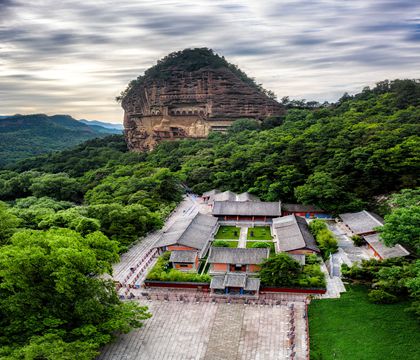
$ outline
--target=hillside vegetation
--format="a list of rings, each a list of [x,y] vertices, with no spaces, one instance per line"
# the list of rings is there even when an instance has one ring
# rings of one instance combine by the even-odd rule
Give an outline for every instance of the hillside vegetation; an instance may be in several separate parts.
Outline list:
[[[202,141],[190,140],[162,143],[148,158],[158,166],[163,166],[177,172],[197,194],[213,188],[236,191],[250,191],[265,200],[278,200],[314,204],[334,213],[346,210],[354,210],[362,208],[376,196],[418,185],[420,166],[420,82],[408,80],[397,80],[392,82],[385,81],[354,96],[344,95],[337,104],[312,110],[304,109],[290,109],[284,119],[266,119],[260,126],[249,120],[239,120],[226,135],[215,133]]]
[[[60,115],[48,116],[44,114],[36,114],[32,115],[17,115],[0,119],[0,167],[28,157],[64,149],[90,139],[120,132],[119,130],[106,128],[95,124],[89,125],[78,121],[67,115]]]
[[[236,121],[227,134],[214,133],[204,140],[186,140],[162,143],[151,153],[129,153],[121,134],[87,141],[71,149],[44,155],[10,164],[0,172],[0,358],[15,359],[93,359],[101,347],[119,333],[142,326],[142,320],[149,316],[147,309],[134,304],[119,302],[113,283],[103,279],[120,254],[147,233],[161,227],[165,219],[181,199],[183,182],[198,193],[217,187],[222,190],[249,191],[266,200],[296,201],[320,206],[334,213],[346,210],[359,210],[374,201],[376,196],[396,192],[388,206],[382,206],[383,212],[390,213],[385,220],[402,226],[384,226],[382,233],[388,244],[400,241],[415,251],[419,249],[418,227],[411,219],[420,219],[417,187],[420,155],[419,129],[420,125],[419,82],[404,80],[382,83],[355,96],[344,96],[337,104],[309,109],[292,107],[284,118],[265,119],[262,124],[246,119]],[[380,283],[381,289],[400,300],[394,293],[402,294],[401,300],[410,295],[413,311],[419,315],[418,265],[413,263],[408,277],[396,276],[403,280],[398,289],[393,288],[388,272],[369,273],[371,278],[390,281]],[[349,277],[358,276],[360,269],[350,269]]]

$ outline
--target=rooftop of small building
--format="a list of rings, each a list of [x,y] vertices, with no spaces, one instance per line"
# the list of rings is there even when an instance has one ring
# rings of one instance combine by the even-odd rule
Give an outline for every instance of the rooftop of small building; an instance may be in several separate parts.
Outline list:
[[[247,291],[258,291],[260,284],[260,279],[251,277],[244,273],[227,273],[223,275],[217,275],[213,276],[210,284],[210,288],[216,290],[223,290],[227,287],[233,287],[242,288]]]
[[[410,253],[404,247],[399,244],[391,247],[386,246],[380,238],[379,234],[372,234],[363,237],[366,241],[376,252],[383,259],[387,259],[397,257],[401,257],[408,256]]]
[[[273,229],[277,238],[279,250],[285,252],[306,248],[319,253],[319,248],[317,247],[316,242],[312,234],[310,233],[308,225],[305,219],[295,215],[290,215],[286,216],[273,219]]]
[[[177,221],[163,234],[154,247],[160,247],[172,245],[183,245],[202,251],[206,246],[206,245],[210,240],[217,223],[217,218],[209,215],[198,213],[195,217],[187,220]]]
[[[376,227],[382,226],[384,222],[383,219],[376,214],[364,210],[359,212],[349,213],[340,214],[339,216],[342,220],[344,224],[348,226],[354,234],[362,234],[372,232],[374,232]]]
[[[209,254],[208,261],[210,263],[238,264],[244,265],[253,264],[260,264],[264,259],[268,258],[269,254],[269,248],[235,248],[215,247],[211,247]]]
[[[194,263],[196,260],[198,252],[197,251],[189,250],[172,250],[171,253],[169,261],[171,262],[178,263]]]

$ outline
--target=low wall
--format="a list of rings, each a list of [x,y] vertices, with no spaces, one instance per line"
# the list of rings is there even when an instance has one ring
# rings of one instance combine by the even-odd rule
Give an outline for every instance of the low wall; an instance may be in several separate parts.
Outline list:
[[[294,288],[274,287],[270,287],[262,286],[260,289],[260,293],[291,293],[312,294],[325,294],[327,290],[324,288]]]
[[[210,283],[179,282],[159,281],[155,280],[144,280],[144,287],[148,287],[159,288],[157,287],[165,288],[188,289],[195,289],[198,291],[209,292],[210,288]],[[309,294],[325,294],[327,289],[319,288],[295,288],[273,287],[264,287],[264,286],[260,288],[260,294],[271,293],[286,293]]]
[[[209,283],[205,283],[183,282],[173,282],[165,281],[149,280],[145,280],[144,282],[144,286],[147,287],[157,287],[168,288],[189,289],[195,289],[207,292],[209,291],[210,284]]]

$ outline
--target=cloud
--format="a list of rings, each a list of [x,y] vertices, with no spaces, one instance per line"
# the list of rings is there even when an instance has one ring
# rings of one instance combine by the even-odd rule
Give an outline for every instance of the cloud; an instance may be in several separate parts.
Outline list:
[[[357,91],[384,78],[417,78],[420,61],[420,2],[409,0],[359,0],[347,1],[325,0],[293,0],[256,2],[251,0],[154,0],[114,2],[110,0],[84,1],[80,0],[29,2],[10,0],[0,0],[0,114],[30,111],[53,114],[67,112],[76,117],[102,119],[116,122],[122,119],[122,111],[114,99],[125,87],[127,83],[168,53],[188,47],[210,47],[244,70],[267,88],[275,91],[280,98],[287,95],[297,98],[335,101],[345,91]]]

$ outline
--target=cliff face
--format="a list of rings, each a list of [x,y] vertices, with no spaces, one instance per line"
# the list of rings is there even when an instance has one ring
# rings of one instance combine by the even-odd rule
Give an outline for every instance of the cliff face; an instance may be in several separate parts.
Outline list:
[[[223,131],[235,120],[239,118],[247,118],[262,119],[271,115],[280,115],[284,113],[283,107],[278,103],[250,84],[242,80],[230,69],[226,67],[213,68],[209,65],[189,72],[185,66],[176,65],[167,67],[161,71],[162,76],[150,76],[147,72],[141,80],[132,85],[122,99],[122,106],[125,112],[124,117],[124,124],[127,143],[130,149],[137,151],[145,151],[153,149],[159,141],[183,138],[204,138],[212,131]]]

